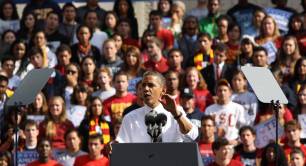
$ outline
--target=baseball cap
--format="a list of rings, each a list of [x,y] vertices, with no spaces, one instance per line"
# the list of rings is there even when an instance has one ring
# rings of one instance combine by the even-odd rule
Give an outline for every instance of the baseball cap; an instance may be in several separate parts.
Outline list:
[[[194,98],[194,95],[191,89],[187,88],[184,88],[182,92],[181,93],[181,98],[186,98],[191,99],[189,98]]]

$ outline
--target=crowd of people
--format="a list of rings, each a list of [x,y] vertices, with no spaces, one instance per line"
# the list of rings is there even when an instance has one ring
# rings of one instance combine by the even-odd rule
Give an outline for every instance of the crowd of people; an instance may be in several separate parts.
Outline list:
[[[214,166],[274,166],[277,161],[277,166],[305,166],[306,160],[306,0],[301,0],[302,13],[287,6],[287,0],[272,0],[273,7],[260,6],[244,0],[240,0],[224,13],[221,0],[197,0],[197,6],[187,11],[185,2],[177,0],[158,0],[157,7],[144,16],[149,22],[143,34],[139,35],[138,22],[132,0],[114,0],[113,10],[107,11],[95,0],[87,0],[84,6],[77,7],[69,2],[60,7],[54,0],[31,0],[23,10],[22,15],[18,15],[16,4],[11,0],[3,0],[0,4],[0,62],[0,165],[13,165],[15,158],[21,166],[53,165],[75,166],[97,165],[108,166],[112,143],[147,142],[196,142],[204,164]],[[259,102],[241,70],[242,66],[266,67],[270,69],[289,101],[288,105],[281,104],[278,121],[283,130],[277,142],[260,131],[262,124],[269,122],[275,123],[275,111],[271,105]],[[6,103],[30,70],[51,67],[54,71],[45,86],[30,105],[9,108]],[[150,130],[153,128],[144,121],[148,114],[157,115],[163,114],[166,118],[159,129],[160,136],[152,141]],[[14,157],[16,150],[19,155]]]

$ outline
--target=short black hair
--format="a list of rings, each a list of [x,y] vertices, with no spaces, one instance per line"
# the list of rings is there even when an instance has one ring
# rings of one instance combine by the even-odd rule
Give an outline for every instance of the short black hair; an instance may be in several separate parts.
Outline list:
[[[153,10],[149,13],[149,17],[154,16],[159,16],[161,19],[163,17],[162,13],[158,10]]]
[[[222,147],[228,145],[230,145],[229,141],[225,138],[218,138],[213,142],[212,146],[212,150],[214,151],[218,150]]]
[[[69,2],[67,3],[65,3],[62,9],[63,11],[67,8],[69,7],[73,7],[75,11],[76,9],[77,11],[77,9],[73,3]]]
[[[214,126],[216,126],[216,123],[214,117],[210,115],[203,115],[201,118],[201,122],[205,121],[210,120],[212,121]]]
[[[253,53],[254,54],[256,53],[254,52],[264,51],[266,56],[268,56],[268,52],[267,52],[266,48],[265,48],[261,46],[256,46],[255,48],[254,46]]]
[[[103,136],[100,134],[91,134],[93,135],[89,135],[88,140],[89,143],[89,140],[98,139],[102,145],[103,144],[104,144]]]
[[[219,42],[221,43],[217,43],[213,48],[214,51],[217,51],[215,50],[223,52],[227,52],[228,48],[226,44]]]
[[[254,128],[250,126],[244,126],[240,128],[239,131],[239,133],[240,137],[242,133],[248,130],[252,133],[252,135],[256,136],[256,132]]]
[[[10,56],[6,56],[4,57],[3,57],[1,61],[1,65],[2,65],[7,61],[13,61],[15,64],[15,60],[14,57]]]
[[[56,53],[57,56],[58,54],[63,52],[66,51],[68,51],[71,55],[71,48],[66,44],[62,44],[57,48]]]
[[[212,40],[212,38],[210,34],[205,32],[200,32],[197,36],[197,40],[198,40],[203,37],[205,37],[209,39],[211,42]]]

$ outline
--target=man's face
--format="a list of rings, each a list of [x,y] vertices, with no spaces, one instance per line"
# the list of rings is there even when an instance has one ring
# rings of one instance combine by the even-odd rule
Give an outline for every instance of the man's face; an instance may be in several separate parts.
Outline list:
[[[231,96],[231,92],[230,88],[224,85],[222,85],[217,88],[217,92],[218,100],[222,102],[223,103],[229,101]]]
[[[215,14],[219,11],[220,5],[218,0],[210,0],[208,4],[208,9],[210,13]]]
[[[201,133],[204,139],[205,138],[207,139],[213,137],[216,129],[215,128],[214,122],[212,120],[208,119],[201,122]]]
[[[50,142],[45,140],[46,141],[41,142],[38,146],[37,150],[40,156],[43,156],[41,157],[46,158],[50,156],[51,152],[51,147]]]
[[[250,130],[245,130],[245,131],[241,133],[240,138],[242,142],[243,145],[249,145],[247,146],[253,145],[254,145],[254,144],[256,137],[252,134]]]
[[[59,19],[58,15],[54,14],[50,14],[46,19],[46,27],[50,29],[55,30],[58,28],[59,24]]]
[[[36,54],[31,56],[30,55],[30,60],[31,64],[35,67],[33,68],[39,68],[43,67],[43,59],[42,55],[38,54]]]
[[[165,88],[161,85],[161,83],[156,76],[148,75],[150,76],[145,76],[142,81],[142,86],[144,103],[148,105],[149,107],[153,107],[157,105],[162,96],[165,92]]]
[[[162,23],[162,18],[161,20],[160,16],[151,15],[150,18],[150,25],[154,27],[155,28],[160,27]]]
[[[183,108],[186,112],[192,110],[194,110],[195,106],[195,102],[194,98],[184,97],[180,100],[180,103]]]
[[[34,125],[27,125],[25,128],[25,133],[26,139],[33,140],[37,139],[39,132],[38,128]]]
[[[89,139],[88,145],[89,153],[89,154],[94,156],[98,156],[100,155],[102,150],[103,150],[104,146],[100,141],[99,139]]]
[[[225,62],[226,58],[227,59],[226,55],[226,51],[215,50],[215,63],[218,64],[222,64],[220,63]]]
[[[204,52],[204,53],[210,50],[212,45],[212,41],[207,38],[207,37],[204,36],[198,39],[199,46],[202,52]]]
[[[63,51],[58,54],[58,59],[60,64],[65,66],[69,64],[70,63],[71,55],[68,51]]]
[[[253,59],[254,65],[258,67],[264,67],[268,64],[268,60],[267,56],[264,51],[256,51],[255,53],[254,51]]]
[[[181,53],[176,51],[172,52],[168,57],[168,62],[169,66],[175,68],[181,65],[181,64],[183,60],[183,56],[181,56]]]
[[[5,61],[2,65],[2,69],[7,72],[7,73],[10,77],[12,75],[15,68],[15,64],[14,61],[10,60]]]
[[[76,132],[72,132],[67,136],[66,141],[66,145],[69,150],[76,151],[80,149],[80,145],[81,141]]]
[[[213,152],[215,152],[215,156],[216,158],[222,160],[220,161],[228,160],[232,159],[233,155],[233,150],[232,146],[228,145],[224,145],[226,146],[219,147],[221,148],[215,151]]]
[[[157,45],[157,44],[153,42],[149,42],[148,44],[147,42],[148,52],[149,58],[154,61],[154,59],[158,59],[158,56],[161,54],[159,53],[161,50]]]
[[[169,89],[171,91],[177,90],[179,87],[179,79],[177,74],[173,73],[172,73],[168,75],[167,75],[166,79],[166,83],[167,89]]]
[[[91,12],[87,15],[87,16],[85,20],[85,24],[91,28],[93,29],[96,28],[98,22],[98,18],[97,13]]]
[[[63,12],[63,15],[65,19],[66,20],[70,21],[75,19],[76,15],[76,11],[75,8],[71,7],[66,7]]]
[[[0,93],[1,95],[5,94],[7,89],[8,83],[7,81],[0,81]]]
[[[294,142],[299,140],[300,138],[301,130],[295,127],[291,126],[289,126],[285,131],[286,136],[288,139],[290,143],[291,141]]]
[[[127,92],[128,86],[128,79],[126,75],[118,75],[117,77],[116,75],[115,82],[115,87],[116,91],[121,92]]]

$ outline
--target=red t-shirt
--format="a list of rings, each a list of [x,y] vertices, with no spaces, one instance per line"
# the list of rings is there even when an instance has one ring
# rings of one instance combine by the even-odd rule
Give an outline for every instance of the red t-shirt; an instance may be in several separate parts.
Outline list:
[[[199,144],[198,145],[201,157],[204,164],[205,165],[211,164],[214,160],[214,155],[212,149],[212,143],[205,143],[201,141],[197,143]]]
[[[169,30],[165,29],[163,29],[159,30],[156,34],[157,38],[158,38],[163,42],[164,46],[164,48],[172,48],[174,44],[174,37],[173,33]]]
[[[54,160],[50,160],[46,163],[41,163],[37,160],[34,161],[26,165],[29,166],[62,166],[62,165],[58,163],[58,162]]]
[[[289,162],[290,160],[290,154],[292,150],[292,146],[291,148],[287,143],[283,146],[283,149],[288,160]],[[306,146],[302,144],[300,147],[300,148],[304,154],[305,157],[306,155]]]
[[[109,166],[109,159],[105,157],[103,157],[99,159],[95,160],[91,160],[89,157],[89,155],[83,155],[81,156],[80,156],[75,159],[74,166]]]
[[[71,121],[67,119],[65,122],[55,123],[56,133],[56,135],[51,138],[51,140],[52,148],[59,149],[63,149],[67,146],[65,146],[65,141],[64,136],[67,130],[73,128],[75,128],[74,127]],[[46,121],[43,121],[39,126],[39,138],[43,138],[46,137],[46,125],[47,125]]]
[[[156,71],[160,73],[164,73],[168,71],[169,67],[167,61],[167,59],[162,56],[161,60],[158,62],[154,62],[149,59],[148,61],[144,63],[144,65],[145,69],[150,70]]]
[[[240,162],[236,160],[233,160],[233,158],[227,166],[242,166],[244,165]],[[216,162],[212,162],[214,163],[209,164],[209,166],[219,166]]]
[[[120,97],[115,96],[115,95],[107,99],[103,102],[103,106],[104,114],[106,115],[110,115],[111,117],[112,122],[113,122],[122,118],[122,114],[125,108],[129,107],[131,105],[136,102],[136,96],[130,93],[129,92],[126,96]]]
[[[213,101],[212,96],[209,91],[209,90],[205,89],[207,90],[198,90],[197,89],[193,90],[193,92],[195,97],[195,101],[196,107],[198,107],[202,113],[203,112],[204,112],[207,106],[211,105],[212,103],[213,105]]]

